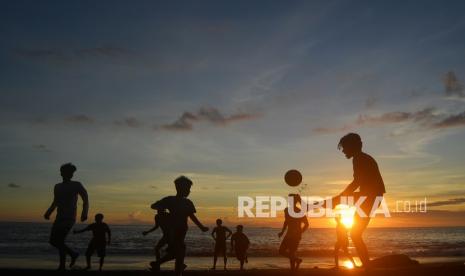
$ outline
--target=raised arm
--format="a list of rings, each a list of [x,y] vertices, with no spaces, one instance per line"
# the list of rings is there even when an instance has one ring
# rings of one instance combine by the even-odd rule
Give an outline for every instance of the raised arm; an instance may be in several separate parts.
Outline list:
[[[83,202],[83,207],[81,215],[81,220],[82,222],[87,220],[89,205],[88,194],[85,188],[84,188],[81,183],[80,186],[78,193],[80,196]]]
[[[189,215],[190,219],[204,232],[208,231],[208,227],[203,226],[203,224],[199,221],[195,215],[195,214],[191,213],[193,214]]]

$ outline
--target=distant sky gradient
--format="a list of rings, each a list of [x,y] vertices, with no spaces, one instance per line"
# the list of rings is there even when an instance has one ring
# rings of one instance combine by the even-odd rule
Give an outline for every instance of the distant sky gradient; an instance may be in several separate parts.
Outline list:
[[[52,199],[53,185],[60,181],[59,165],[72,161],[78,168],[75,178],[83,183],[90,193],[91,213],[103,212],[110,223],[146,223],[152,220],[151,202],[175,192],[172,180],[183,173],[194,181],[191,197],[197,207],[199,218],[210,223],[219,216],[229,223],[277,225],[278,220],[262,221],[238,220],[236,216],[237,195],[286,195],[297,190],[284,185],[283,174],[294,167],[302,172],[306,185],[302,194],[327,196],[337,194],[352,180],[352,164],[337,148],[338,138],[350,131],[362,135],[365,151],[377,159],[386,185],[388,203],[393,209],[396,200],[421,200],[427,197],[435,211],[428,214],[375,222],[382,226],[465,225],[465,1],[96,1],[2,1],[0,12],[0,221],[39,221]],[[310,225],[331,225],[326,219]]]

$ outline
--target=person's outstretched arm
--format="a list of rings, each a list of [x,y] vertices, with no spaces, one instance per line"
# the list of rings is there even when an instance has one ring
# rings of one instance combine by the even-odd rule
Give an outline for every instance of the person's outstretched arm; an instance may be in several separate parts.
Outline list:
[[[348,196],[354,192],[360,185],[356,178],[354,178],[354,180],[344,189],[340,195],[344,196]]]
[[[204,226],[198,219],[195,215],[195,214],[191,213],[193,214],[189,215],[190,219],[199,227],[201,231],[205,232],[208,231],[209,228]]]
[[[88,226],[80,230],[73,230],[73,234],[75,234],[82,233],[86,231],[90,231],[90,227]]]
[[[143,232],[143,234],[144,236],[154,231],[158,228],[158,225],[156,225],[154,226],[148,230]]]
[[[84,188],[81,183],[80,186],[81,186],[78,192],[83,202],[83,207],[81,215],[81,220],[82,222],[87,220],[89,205],[88,194],[85,188]]]

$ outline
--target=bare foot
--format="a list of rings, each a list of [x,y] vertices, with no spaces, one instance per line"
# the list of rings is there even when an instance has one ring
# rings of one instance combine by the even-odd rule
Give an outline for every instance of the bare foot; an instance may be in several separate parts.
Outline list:
[[[70,268],[73,267],[76,262],[76,261],[79,256],[79,255],[77,252],[75,255],[71,256],[71,261],[69,265]]]
[[[296,261],[295,268],[296,270],[299,269],[301,262],[302,264],[302,259],[298,258]]]

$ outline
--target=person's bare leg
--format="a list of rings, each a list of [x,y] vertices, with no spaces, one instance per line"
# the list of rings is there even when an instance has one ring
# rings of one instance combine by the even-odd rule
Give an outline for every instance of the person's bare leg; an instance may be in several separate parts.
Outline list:
[[[227,259],[226,248],[226,246],[223,252],[224,260],[224,270],[226,270],[227,263]]]
[[[344,252],[347,257],[351,262],[353,265],[353,267],[356,267],[356,264],[353,258],[350,254],[348,248],[346,248],[348,247],[344,248]]]
[[[100,257],[100,262],[99,271],[102,271],[102,269],[104,262],[104,257]]]
[[[244,262],[244,260],[240,260],[240,270],[243,270]]]
[[[91,268],[91,255],[87,254],[86,255],[86,263],[87,265],[85,269],[86,269],[86,270]]]
[[[338,259],[339,255],[339,245],[337,242],[334,249],[335,267],[337,270],[339,267],[339,263]]]
[[[212,269],[215,270],[216,268],[217,258],[217,254],[215,251],[214,256],[214,260]]]

